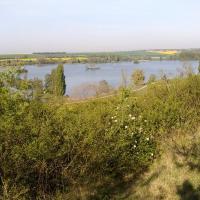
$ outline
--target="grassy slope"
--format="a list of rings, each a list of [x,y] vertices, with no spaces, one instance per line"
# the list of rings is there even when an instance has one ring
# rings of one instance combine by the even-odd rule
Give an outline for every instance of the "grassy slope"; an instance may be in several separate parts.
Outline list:
[[[200,199],[199,191],[200,181],[200,173],[198,170],[194,170],[189,166],[185,156],[180,153],[184,146],[188,147],[193,145],[196,140],[200,140],[200,128],[197,132],[195,131],[184,132],[184,130],[175,130],[172,135],[174,136],[165,138],[161,141],[160,148],[161,156],[156,159],[154,163],[145,174],[134,183],[134,180],[127,184],[128,185],[119,186],[118,190],[112,199],[135,200],[144,200],[142,199],[155,200],[163,199],[170,200],[177,200],[181,199],[185,200],[189,200],[193,199],[196,200]],[[140,94],[146,93],[146,89],[136,94]],[[159,87],[159,84],[156,85]]]
[[[175,130],[171,137],[164,138],[161,142],[160,147],[161,157],[157,158],[152,166],[150,166],[149,170],[139,178],[136,182],[132,181],[126,185],[120,186],[116,191],[113,199],[134,200],[144,200],[142,199],[155,200],[163,199],[170,200],[177,200],[181,199],[186,200],[195,199],[193,200],[200,199],[198,194],[197,198],[196,195],[197,191],[200,184],[200,172],[196,170],[192,170],[185,159],[185,156],[181,155],[179,151],[183,146],[187,146],[193,145],[194,141],[200,139],[200,128],[197,132],[195,131],[185,132],[182,130]],[[146,88],[145,90],[137,92],[139,96],[146,93]],[[156,84],[156,88],[160,87],[159,84]]]
[[[179,150],[183,147],[193,145],[193,142],[200,139],[200,129],[196,132],[184,133],[182,131],[178,131],[174,133],[174,137],[166,139],[162,142],[162,147],[161,151],[163,152],[161,157],[156,160],[147,173],[144,174],[137,182],[127,189],[127,190],[123,195],[119,195],[116,199],[133,200],[139,200],[143,199],[154,200],[164,199],[169,200],[177,200],[181,199],[186,200],[192,200],[190,199],[198,200],[200,197],[199,192],[200,176],[200,172],[191,168],[186,160],[184,155],[180,154]]]
[[[31,160],[36,166],[40,166],[40,156],[46,164],[46,170],[52,171],[51,164],[55,162],[56,166],[61,165],[61,170],[70,169],[66,178],[74,174],[76,175],[71,177],[78,183],[73,185],[71,189],[72,193],[61,194],[57,199],[89,199],[88,195],[93,199],[111,199],[178,199],[182,195],[185,188],[189,188],[191,196],[194,194],[200,180],[198,172],[190,169],[188,164],[178,150],[182,150],[181,146],[190,146],[199,136],[189,129],[185,129],[189,124],[192,129],[199,122],[200,94],[200,76],[192,76],[188,79],[180,79],[168,81],[161,81],[160,84],[152,85],[136,94],[122,95],[123,97],[100,100],[85,104],[70,106],[63,105],[43,107],[43,105],[33,102],[29,107],[29,113],[27,116],[27,105],[24,106],[15,98],[10,102],[10,97],[5,95],[1,102],[3,115],[7,122],[2,128],[6,127],[4,137],[2,141],[6,141],[6,146],[12,147],[10,156],[5,158],[6,165],[12,159],[13,163],[11,169],[22,169],[17,173],[22,177],[29,177],[30,171],[35,166],[29,164]],[[70,164],[63,165],[63,159],[59,159],[62,154],[67,155],[75,155],[72,159],[74,163],[73,167],[69,168]],[[122,192],[123,187],[126,183],[122,180],[128,177],[130,173],[133,173],[132,181],[136,181],[136,184],[127,184],[127,190]],[[145,161],[154,160],[149,156],[152,151],[154,153],[156,160],[146,173],[141,174],[141,178],[136,179],[141,171],[145,172],[150,163]],[[154,151],[154,145],[148,142],[147,138],[151,137],[151,141],[158,141],[160,149],[155,148],[161,151]],[[50,175],[46,186],[52,181],[51,176],[55,177],[60,174],[56,171]],[[84,180],[83,182],[77,178],[80,174],[79,169],[83,169],[82,176]],[[35,179],[35,185],[44,188],[43,183]],[[122,184],[121,188],[114,188],[117,179]],[[20,134],[7,134],[8,131],[13,131],[13,127],[17,133],[21,130]],[[35,138],[37,131],[42,126],[42,133]],[[129,144],[138,144],[131,152]],[[123,122],[118,125],[112,118],[114,115],[114,118]],[[69,154],[65,145],[72,144]],[[122,172],[124,176],[118,176],[119,173],[111,174],[114,172]],[[92,195],[97,191],[100,184],[99,194]],[[129,115],[136,117],[133,122]],[[30,182],[29,178],[27,178],[27,189]],[[64,142],[58,144],[56,138]],[[132,129],[138,134],[132,135]],[[18,126],[18,121],[25,126]],[[11,117],[17,113],[16,119]],[[40,145],[40,152],[38,149],[36,144]],[[24,152],[28,158],[24,160]],[[115,164],[108,164],[110,160]],[[0,124],[5,122],[5,120],[1,120]],[[5,170],[10,169],[5,165]],[[111,198],[113,193],[116,198]],[[52,195],[49,199],[55,199]],[[24,143],[19,145],[19,141]],[[56,182],[59,183],[59,177]],[[86,183],[89,183],[88,189]],[[7,109],[5,113],[3,109]],[[129,133],[131,137],[129,141]],[[13,174],[9,176],[13,178]],[[12,156],[14,152],[15,157]]]

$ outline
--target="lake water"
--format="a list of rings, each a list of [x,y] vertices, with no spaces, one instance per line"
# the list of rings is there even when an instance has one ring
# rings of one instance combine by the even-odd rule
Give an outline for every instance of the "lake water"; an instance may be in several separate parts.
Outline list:
[[[146,79],[147,81],[150,74],[154,74],[159,78],[163,72],[169,77],[173,77],[179,74],[180,69],[185,65],[191,65],[194,69],[194,71],[197,71],[198,63],[197,61],[184,62],[178,61],[150,61],[148,62],[142,62],[138,64],[135,64],[131,62],[113,63],[109,63],[97,64],[98,70],[86,70],[87,64],[65,64],[64,67],[65,74],[67,86],[67,94],[71,94],[73,90],[82,85],[88,83],[97,83],[102,80],[105,80],[115,88],[119,86],[122,82],[122,70],[126,75],[128,80],[130,80],[131,75],[134,69],[140,69],[144,70]],[[46,65],[30,65],[25,67],[28,71],[28,78],[31,79],[35,78],[44,79],[45,75],[51,72],[52,69],[56,68],[57,64],[48,64]]]
[[[115,88],[119,86],[122,82],[122,70],[126,75],[128,80],[130,80],[131,75],[134,69],[138,68],[144,70],[146,79],[147,81],[150,74],[154,74],[159,78],[163,72],[169,77],[173,77],[177,75],[180,69],[185,65],[191,65],[196,73],[199,62],[195,61],[186,62],[176,61],[149,61],[147,62],[142,62],[138,64],[135,64],[131,62],[113,63],[99,64],[95,65],[100,68],[97,70],[86,70],[86,64],[65,64],[64,69],[66,78],[67,88],[67,94],[71,94],[73,90],[83,84],[88,83],[96,83],[102,80],[105,80]],[[25,67],[28,71],[28,78],[32,79],[35,78],[44,79],[45,75],[51,72],[52,69],[56,68],[57,64],[48,64],[46,65],[30,65]]]

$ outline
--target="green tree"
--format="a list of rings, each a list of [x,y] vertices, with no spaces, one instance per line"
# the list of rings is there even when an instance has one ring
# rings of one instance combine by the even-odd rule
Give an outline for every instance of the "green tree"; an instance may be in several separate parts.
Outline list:
[[[53,90],[52,83],[51,74],[47,74],[45,77],[45,84],[44,85],[46,93],[48,93],[53,94]]]
[[[42,80],[36,79],[32,80],[30,82],[32,90],[33,99],[40,99],[42,96],[44,92],[43,91],[43,84]]]
[[[132,78],[134,85],[137,85],[135,86],[140,85],[144,84],[145,77],[144,74],[143,70],[137,69],[135,70],[134,71],[132,75]]]
[[[66,88],[65,78],[63,65],[61,64],[59,64],[57,68],[52,70],[51,74],[46,75],[45,80],[45,86],[46,92],[47,92],[54,95],[59,96],[63,96],[65,94]]]
[[[64,68],[62,64],[59,64],[56,70],[56,95],[59,96],[63,96],[65,94],[66,88],[65,77],[64,72]]]
[[[198,68],[198,72],[200,75],[200,60],[199,63]]]

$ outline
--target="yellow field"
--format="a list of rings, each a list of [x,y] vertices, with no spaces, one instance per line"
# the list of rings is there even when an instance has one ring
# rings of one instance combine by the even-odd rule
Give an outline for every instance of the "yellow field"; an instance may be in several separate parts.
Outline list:
[[[166,50],[168,51],[159,51],[160,54],[167,55],[174,55],[178,53],[176,50],[170,50],[172,51],[168,50],[170,51]]]
[[[21,58],[17,60],[28,61],[36,61],[38,59],[34,58]]]
[[[65,61],[71,60],[71,58],[69,57],[65,57],[67,58],[46,58],[47,60],[60,61],[60,60]]]
[[[164,50],[162,51],[150,51],[148,52],[154,53],[158,53],[162,55],[175,55],[179,52],[176,50]]]
[[[76,57],[76,59],[83,60],[88,60],[88,58],[86,57]]]
[[[74,59],[76,59],[82,61],[86,61],[89,59],[86,57],[64,57],[60,58],[45,58],[46,60],[58,62],[63,61],[68,61]],[[14,58],[11,58],[7,59],[0,59],[0,61],[6,62],[7,61],[33,61],[33,62],[38,60],[38,58],[17,58],[19,59]]]

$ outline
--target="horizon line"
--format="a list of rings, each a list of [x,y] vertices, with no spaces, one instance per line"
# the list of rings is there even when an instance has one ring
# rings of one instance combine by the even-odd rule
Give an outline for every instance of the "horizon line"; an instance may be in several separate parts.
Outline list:
[[[86,54],[103,53],[117,53],[126,52],[143,51],[150,51],[155,50],[153,51],[164,50],[199,50],[200,48],[200,47],[198,48],[157,48],[143,49],[127,50],[123,50],[107,51],[79,51],[81,52],[77,51],[73,51],[69,52],[65,51],[43,51],[39,52],[25,53],[0,53],[0,55],[23,55],[40,54],[57,54],[55,53],[60,54]]]

